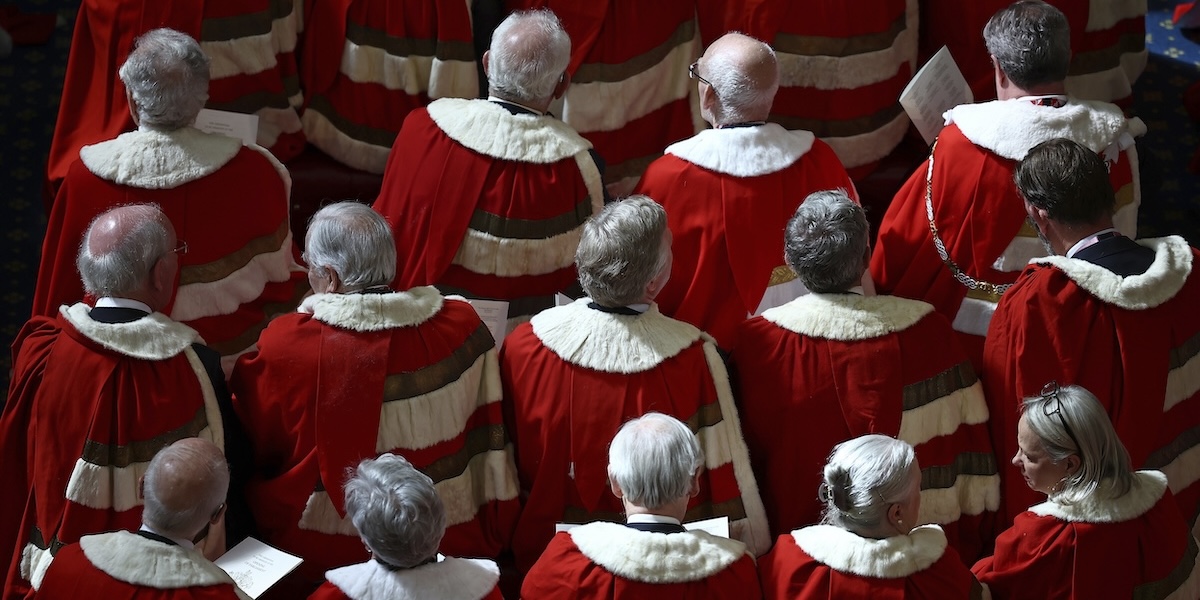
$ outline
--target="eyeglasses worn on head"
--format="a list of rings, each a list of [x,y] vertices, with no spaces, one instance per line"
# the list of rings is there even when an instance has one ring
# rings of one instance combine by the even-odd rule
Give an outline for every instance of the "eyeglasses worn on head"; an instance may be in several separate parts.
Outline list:
[[[1062,402],[1059,394],[1060,388],[1057,382],[1052,380],[1043,386],[1039,396],[1043,399],[1042,409],[1045,416],[1049,416],[1056,415],[1065,432],[1074,444],[1077,453],[1082,459],[1082,448],[1073,431],[1067,423],[1062,411]]]
[[[691,63],[688,69],[689,77],[690,78],[696,79],[712,87],[711,83],[697,73],[698,61]]]
[[[172,249],[172,252],[176,254],[188,254],[189,248],[187,241],[179,240],[180,243],[178,247]]]

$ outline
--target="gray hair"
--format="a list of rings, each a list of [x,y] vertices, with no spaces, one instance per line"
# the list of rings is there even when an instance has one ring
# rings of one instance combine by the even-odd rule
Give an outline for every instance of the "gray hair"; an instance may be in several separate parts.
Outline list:
[[[1001,10],[991,17],[982,32],[988,52],[995,57],[1003,73],[1019,87],[1026,89],[1037,85],[1062,82],[1067,76],[1070,64],[1070,28],[1067,18],[1060,10],[1040,0],[1020,0]]]
[[[151,459],[143,480],[144,505],[142,511],[142,522],[161,535],[172,537],[190,539],[203,529],[220,508],[228,492],[230,474],[228,465],[220,450],[210,442],[196,438],[179,441],[162,449]]]
[[[1060,503],[1078,502],[1099,493],[1104,493],[1109,498],[1118,498],[1131,490],[1133,479],[1131,463],[1127,450],[1120,440],[1104,408],[1096,397],[1083,387],[1073,385],[1060,387],[1053,383],[1053,390],[1038,396],[1024,398],[1022,412],[1031,431],[1038,437],[1051,460],[1056,464],[1071,455],[1076,455],[1081,463],[1079,469],[1064,480],[1062,490],[1051,495]]]
[[[818,496],[825,504],[823,523],[837,526],[860,535],[880,527],[891,504],[908,500],[911,474],[916,465],[916,457],[912,446],[906,442],[882,435],[869,434],[836,445],[823,470],[823,479]]]
[[[637,195],[608,205],[599,213],[586,222],[575,256],[575,262],[581,287],[590,298],[603,306],[623,306],[641,302],[649,282],[662,272],[670,255],[668,249],[663,248],[663,237],[667,230],[667,217],[664,209],[647,196]]]
[[[158,28],[145,33],[136,40],[134,49],[119,70],[119,76],[131,94],[135,104],[140,125],[163,130],[175,130],[190,125],[208,100],[209,73],[209,59],[195,40],[186,34],[167,28]]]
[[[446,527],[446,519],[443,503],[430,478],[416,469],[405,458],[388,453],[360,462],[355,473],[344,486],[346,512],[365,543],[377,559],[396,567],[408,568],[421,564],[436,554]]]
[[[82,240],[77,256],[76,265],[86,292],[95,297],[125,297],[145,285],[156,263],[171,251],[166,217],[156,205],[130,205],[122,208],[137,208],[145,210],[109,210],[93,219]],[[93,252],[91,248],[92,237],[101,226],[126,231],[122,236],[101,252]]]
[[[493,94],[515,102],[535,103],[544,102],[552,97],[570,62],[571,40],[557,16],[550,10],[515,11],[494,30],[488,56],[489,89]]]
[[[863,208],[851,200],[843,189],[813,192],[800,204],[785,230],[785,260],[801,281],[811,292],[828,293],[844,291],[860,282],[866,267],[866,250],[870,242],[869,227]]]
[[[740,47],[712,53],[704,58],[704,71],[701,75],[708,81],[717,97],[712,117],[716,126],[762,119],[769,113],[779,86],[778,66],[775,51],[766,43],[737,32],[726,34],[744,38]],[[769,70],[773,76],[764,77],[754,71]]]
[[[687,425],[675,418],[661,413],[651,412],[624,424],[613,439],[609,451],[608,477],[620,488],[629,503],[653,510],[689,495],[692,481],[703,463],[703,455],[695,435]]]
[[[351,200],[323,206],[311,219],[306,237],[304,258],[310,269],[331,269],[337,273],[346,292],[374,286],[389,284],[395,278],[396,264],[396,248],[391,227],[383,217],[369,206]]]

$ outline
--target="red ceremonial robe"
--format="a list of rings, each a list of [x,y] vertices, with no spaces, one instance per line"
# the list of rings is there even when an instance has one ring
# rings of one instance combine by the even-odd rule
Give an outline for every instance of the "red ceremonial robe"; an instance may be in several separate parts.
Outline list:
[[[842,188],[857,200],[853,184],[830,148],[807,131],[787,131],[775,123],[762,126],[707,130],[667,148],[665,156],[651,164],[636,191],[647,195],[665,207],[672,236],[673,265],[669,281],[657,299],[664,314],[691,323],[713,336],[721,348],[732,348],[737,326],[750,316],[799,296],[805,290],[783,261],[783,231],[799,204],[813,191]]]
[[[157,27],[171,27],[195,38],[211,61],[208,108],[259,115],[258,143],[286,162],[305,147],[298,111],[302,99],[294,53],[300,27],[303,0],[194,0],[187,2],[164,2],[160,0],[83,0],[75,24],[61,101],[48,159],[47,176],[53,192],[67,175],[81,148],[107,140],[135,128],[118,71],[132,49],[135,38]]]
[[[410,114],[393,147],[376,208],[395,230],[399,263],[394,286],[399,289],[435,284],[444,291],[472,297],[510,301],[509,318],[526,317],[553,305],[553,294],[575,286],[574,255],[585,221],[603,207],[603,192],[599,172],[589,152],[590,144],[562,122],[552,117],[510,113],[507,108],[485,100],[442,99]]]
[[[157,203],[172,223],[180,243],[187,242],[188,251],[179,255],[180,268],[177,294],[165,313],[197,330],[209,346],[221,354],[227,374],[237,354],[251,348],[271,316],[289,310],[308,287],[304,270],[295,263],[288,208],[290,178],[280,163],[259,147],[247,147],[229,137],[206,134],[190,127],[171,132],[144,130],[127,133],[113,140],[84,148],[63,183],[49,218],[33,305],[33,315],[53,315],[59,306],[85,297],[75,263],[79,245],[92,219],[108,209],[131,203]]]
[[[858,3],[835,0],[796,2],[789,0],[699,0],[697,7],[703,40],[706,46],[728,31],[738,31],[767,42],[774,48],[779,65],[780,83],[769,119],[791,130],[809,130],[828,143],[854,178],[866,174],[900,143],[910,124],[897,99],[911,77],[917,56],[918,30],[917,0],[877,0],[866,10]]]
[[[688,75],[688,67],[701,53],[695,2],[682,0],[587,0],[505,0],[509,9],[548,8],[560,17],[572,43],[569,71],[571,82],[563,98],[562,119],[591,142],[606,162],[605,184],[615,184],[613,196],[621,196],[631,189],[649,164],[662,155],[663,148],[705,127],[693,105],[698,86]]]
[[[200,340],[195,331],[157,313],[129,323],[101,323],[92,320],[84,303],[64,308],[56,320],[37,316],[26,325],[13,345],[15,361],[13,379],[0,421],[0,440],[4,451],[0,477],[6,484],[6,493],[0,495],[0,548],[12,553],[3,599],[23,598],[31,584],[38,585],[61,545],[77,542],[83,535],[117,529],[136,529],[140,526],[142,501],[139,482],[154,454],[166,445],[185,437],[202,437],[224,447],[224,432],[213,384],[191,344]]]
[[[519,571],[528,570],[554,535],[555,522],[584,523],[597,520],[622,521],[623,505],[611,492],[607,481],[608,445],[624,421],[655,410],[685,421],[697,434],[707,465],[700,478],[700,493],[691,500],[686,521],[728,515],[732,537],[744,541],[753,553],[766,552],[771,542],[724,365],[711,340],[693,326],[662,316],[654,305],[644,315],[620,315],[591,309],[586,299],[545,311],[519,327],[505,340],[501,353],[501,373],[504,386],[506,424],[513,437],[524,505],[512,546]]]
[[[1170,497],[1165,476],[1155,470],[1134,473],[1134,488],[1116,499],[1099,497],[1106,488],[1083,500],[1069,504],[1050,499],[1017,516],[1013,526],[997,538],[995,554],[976,563],[972,570],[979,580],[989,587],[995,600],[1078,600],[1100,598],[1151,598],[1192,599],[1200,597],[1200,565],[1197,561],[1197,544]]]
[[[556,535],[525,579],[520,596],[527,600],[580,600],[664,598],[691,599],[727,599],[750,600],[761,597],[753,557],[742,543],[697,531],[667,534],[641,531],[616,523],[595,522]]]
[[[390,570],[374,560],[335,569],[325,573],[328,581],[310,596],[308,600],[374,600],[378,599],[413,600],[424,598],[443,600],[503,600],[498,587],[499,569],[492,561],[483,559],[446,558],[438,562],[407,569]]]
[[[772,531],[782,533],[819,522],[824,505],[816,497],[823,467],[835,444],[872,432],[894,436],[914,446],[923,473],[919,523],[940,523],[955,550],[972,562],[987,549],[994,534],[992,527],[999,500],[1000,482],[987,424],[988,412],[981,385],[964,352],[955,341],[949,323],[926,303],[885,296],[867,297],[851,294],[810,294],[771,310],[743,324],[731,356],[739,378],[739,397],[744,433]]]
[[[400,454],[432,479],[446,506],[447,530],[440,550],[449,555],[494,557],[508,545],[518,508],[515,468],[502,420],[495,348],[490,334],[468,303],[443,298],[433,287],[383,294],[317,294],[306,299],[297,313],[279,317],[263,332],[258,352],[241,358],[230,381],[237,413],[245,425],[255,453],[255,471],[246,493],[264,541],[305,558],[299,577],[318,582],[327,569],[369,559],[353,523],[346,517],[342,489],[348,468],[386,452]]]
[[[75,600],[86,597],[108,600],[250,600],[248,596],[239,589],[229,574],[206,559],[197,551],[145,538],[126,530],[82,537],[78,543],[64,547],[58,554],[36,594],[38,600]]]
[[[325,0],[313,2],[305,34],[301,70],[307,103],[302,119],[307,140],[338,161],[361,170],[382,174],[391,148],[407,114],[439,97],[476,98],[479,86],[472,37],[470,4],[459,0],[436,0],[432,2],[399,3],[388,0]]]
[[[947,542],[945,534],[935,525],[925,525],[915,528],[909,534],[880,539],[866,538],[832,525],[814,525],[780,536],[772,551],[759,560],[759,572],[764,598],[794,600],[859,599],[884,600],[936,600],[956,598],[975,600],[984,597],[983,589]]]
[[[981,371],[983,340],[998,298],[982,289],[971,289],[961,283],[939,255],[931,235],[928,203],[948,257],[965,276],[996,285],[1011,284],[1030,259],[1047,254],[1034,229],[1026,223],[1027,216],[1012,179],[1015,165],[1035,144],[1063,136],[1104,155],[1120,207],[1114,218],[1117,228],[1130,237],[1136,236],[1136,217],[1140,199],[1137,156],[1132,137],[1146,131],[1140,120],[1127,121],[1118,107],[1108,104],[1068,100],[1064,107],[1039,106],[1020,99],[957,106],[945,115],[952,123],[943,129],[929,159],[919,167],[896,194],[882,220],[869,269],[879,292],[924,300],[951,321],[976,369]]]
[[[1200,507],[1200,395],[1200,321],[1194,312],[1200,304],[1200,278],[1193,275],[1197,252],[1178,236],[1138,242],[1156,250],[1155,262],[1144,275],[1122,277],[1086,261],[1053,256],[1034,261],[1005,295],[997,309],[987,341],[983,378],[991,411],[996,456],[1010,458],[1015,454],[1019,407],[1023,397],[1036,396],[1048,381],[1079,385],[1093,393],[1104,406],[1135,467],[1157,469],[1165,472],[1185,519],[1194,524]],[[1007,472],[1002,493],[1003,505],[1009,520],[1040,499],[1021,478]]]

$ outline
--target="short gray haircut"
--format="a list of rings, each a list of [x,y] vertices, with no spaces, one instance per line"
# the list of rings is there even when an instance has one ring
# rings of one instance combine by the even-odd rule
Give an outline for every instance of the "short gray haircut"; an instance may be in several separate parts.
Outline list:
[[[1082,501],[1099,493],[1110,499],[1122,496],[1131,489],[1133,480],[1132,468],[1128,452],[1118,436],[1104,408],[1096,397],[1083,387],[1073,385],[1060,387],[1055,383],[1050,391],[1042,395],[1025,398],[1022,405],[1022,412],[1031,431],[1038,437],[1051,460],[1056,464],[1074,453],[1079,459],[1081,468],[1064,480],[1062,490],[1051,495],[1060,503],[1070,503]],[[1072,433],[1078,445],[1071,438]]]
[[[1040,0],[1020,0],[1001,10],[991,17],[982,32],[988,52],[995,57],[1004,74],[1018,86],[1025,89],[1042,84],[1062,82],[1066,79],[1070,64],[1070,29],[1068,20],[1060,10]]]
[[[820,293],[842,292],[858,284],[866,268],[866,251],[870,242],[869,226],[863,208],[852,200],[843,189],[813,192],[800,205],[786,227],[784,253],[787,264],[810,291]]]
[[[199,449],[195,446],[176,442],[162,449],[151,459],[143,480],[144,505],[142,511],[142,522],[161,535],[178,538],[191,539],[204,528],[220,508],[228,493],[230,474],[228,464],[219,449],[209,443],[207,449]]]
[[[584,292],[597,303],[606,306],[622,306],[642,302],[648,283],[665,269],[670,250],[663,247],[663,237],[667,230],[667,215],[661,205],[644,195],[635,195],[621,201],[610,204],[586,222],[576,251],[575,262],[579,280]]]
[[[489,87],[493,94],[513,101],[534,103],[546,101],[551,98],[570,62],[571,40],[557,16],[547,9],[514,12],[497,27],[493,34],[488,57],[488,69]]]
[[[651,412],[623,424],[609,447],[608,476],[621,490],[627,500],[634,505],[653,510],[689,495],[692,480],[702,466],[704,457],[696,437],[688,426],[675,418],[661,413]]]
[[[128,211],[107,211],[93,219],[82,240],[77,256],[76,265],[86,292],[95,297],[126,297],[146,284],[156,263],[171,251],[167,218],[156,205],[132,205],[146,210]],[[117,220],[117,229],[123,229],[127,233],[102,252],[92,252],[90,242],[98,224],[110,220]]]
[[[388,453],[375,458],[362,461],[354,474],[344,486],[346,513],[369,549],[377,559],[395,567],[408,568],[418,565],[435,556],[446,528],[446,519],[443,503],[430,478],[416,469],[405,458]]]
[[[836,445],[823,470],[823,480],[817,497],[825,504],[823,523],[836,526],[861,535],[882,526],[888,508],[891,504],[908,500],[911,474],[917,463],[913,447],[906,442],[882,435],[869,434]]]
[[[306,236],[304,259],[310,269],[331,269],[337,273],[346,292],[391,283],[395,276],[396,266],[396,248],[391,227],[383,217],[369,206],[351,200],[323,206],[311,219]]]
[[[749,53],[731,51],[717,52],[705,57],[703,77],[708,81],[717,97],[712,117],[716,126],[756,120],[769,113],[779,86],[777,60],[775,52],[768,44],[737,32],[726,34],[741,36],[751,43]],[[775,75],[766,81],[757,81],[748,68],[756,61],[765,61],[775,66]]]
[[[209,59],[195,40],[186,34],[167,28],[158,28],[145,33],[136,40],[134,49],[119,70],[119,75],[134,100],[140,124],[154,129],[175,130],[190,125],[207,102],[210,73]]]

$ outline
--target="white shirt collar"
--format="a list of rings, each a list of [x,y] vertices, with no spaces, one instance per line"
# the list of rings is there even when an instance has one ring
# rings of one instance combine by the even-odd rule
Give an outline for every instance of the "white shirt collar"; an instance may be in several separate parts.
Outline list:
[[[1117,228],[1107,228],[1084,238],[1080,240],[1071,247],[1066,254],[1066,258],[1071,258],[1078,252],[1096,243],[1101,235],[1111,232],[1118,232]]]
[[[127,308],[141,310],[149,314],[154,312],[148,305],[136,300],[121,298],[103,297],[96,301],[95,307],[100,308]]]
[[[181,547],[190,550],[194,549],[194,544],[191,540],[165,535],[155,530],[147,525],[143,524],[140,528],[141,531],[145,531],[168,539],[174,542]]]
[[[490,95],[488,97],[488,101],[495,102],[499,102],[513,105],[522,108],[540,116],[545,116],[545,111],[538,110],[517,102]]]
[[[627,515],[626,523],[647,523],[668,524],[681,525],[680,521],[672,517],[659,515],[639,513],[635,514]]]

